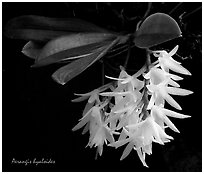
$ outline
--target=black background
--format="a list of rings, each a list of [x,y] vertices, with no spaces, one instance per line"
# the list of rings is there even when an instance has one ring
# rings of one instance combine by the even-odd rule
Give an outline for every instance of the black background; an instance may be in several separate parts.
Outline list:
[[[130,155],[123,161],[119,160],[124,148],[124,146],[116,150],[109,147],[104,147],[104,151],[102,156],[95,160],[95,153],[96,149],[85,148],[88,142],[88,134],[82,136],[80,131],[74,132],[71,130],[81,116],[85,102],[79,103],[71,103],[70,100],[74,98],[73,93],[83,93],[88,92],[100,86],[102,82],[101,63],[97,62],[63,87],[52,80],[51,75],[58,68],[63,65],[51,65],[46,67],[36,68],[29,68],[35,62],[22,54],[21,51],[26,42],[21,40],[13,40],[6,38],[3,34],[2,49],[3,53],[2,58],[3,81],[2,94],[3,94],[2,133],[3,171],[201,171],[202,125],[202,72],[201,47],[201,43],[197,43],[191,34],[201,34],[201,9],[186,18],[184,22],[187,27],[186,29],[181,28],[183,33],[183,39],[171,41],[159,47],[171,49],[179,43],[179,54],[184,57],[192,57],[184,60],[177,58],[192,74],[192,76],[186,76],[180,84],[182,88],[194,91],[192,95],[183,97],[179,96],[174,97],[183,108],[182,113],[193,116],[191,118],[182,120],[178,119],[171,119],[180,131],[180,135],[170,130],[166,132],[175,138],[173,141],[163,146],[153,143],[153,154],[150,156],[146,155],[146,161],[150,168],[143,167],[135,151],[132,151]],[[9,19],[22,15],[36,15],[52,17],[75,17],[90,21],[102,27],[119,32],[123,31],[130,32],[134,32],[136,24],[144,14],[147,8],[147,3],[3,3],[3,28]],[[131,56],[128,67],[138,69],[144,62],[143,58],[143,50],[135,48],[131,51]],[[171,16],[178,21],[178,16],[185,12],[188,14],[203,4],[200,3],[183,3],[180,8],[174,11]],[[178,3],[153,3],[150,13],[161,12],[168,14]],[[46,159],[51,159],[55,161],[55,164],[43,164],[35,165],[13,164],[11,160],[33,160],[35,157],[37,160]],[[116,69],[125,59],[127,53],[123,53],[110,61]],[[120,15],[121,9],[124,9],[124,14],[129,18],[138,16],[138,18],[130,20],[123,20]],[[118,72],[112,72],[105,66],[105,75],[118,75]],[[106,78],[104,82],[110,82]]]

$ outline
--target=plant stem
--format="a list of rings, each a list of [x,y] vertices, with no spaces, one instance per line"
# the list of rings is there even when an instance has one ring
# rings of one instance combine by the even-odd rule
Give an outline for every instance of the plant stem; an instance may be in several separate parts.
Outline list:
[[[144,115],[143,116],[142,120],[145,120],[148,116],[149,114],[147,110],[147,107],[149,103],[148,96],[148,90],[146,86],[149,84],[149,80],[147,79],[145,79],[144,94],[142,99],[144,104],[142,111]],[[147,72],[149,72],[151,63],[150,54],[150,52],[147,48],[146,53],[147,57],[146,60],[146,64],[145,62]]]
[[[179,2],[168,14],[170,15],[180,7],[183,3],[184,2]]]
[[[147,71],[151,70],[149,68],[151,64],[150,53],[150,52],[147,48],[146,52],[147,56],[146,63]]]
[[[200,10],[201,8],[202,10],[202,6],[200,6],[191,12],[185,15],[184,13],[183,19],[184,19],[196,12]]]

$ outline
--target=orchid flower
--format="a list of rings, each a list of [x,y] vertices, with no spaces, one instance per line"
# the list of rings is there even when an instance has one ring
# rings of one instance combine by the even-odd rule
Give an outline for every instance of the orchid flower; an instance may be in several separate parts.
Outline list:
[[[150,79],[150,85],[147,85],[148,90],[153,94],[150,100],[150,102],[148,106],[148,109],[151,109],[151,107],[154,103],[157,97],[161,99],[165,99],[170,105],[179,110],[181,110],[181,109],[180,105],[168,94],[177,95],[182,95],[182,96],[191,94],[193,93],[192,91],[180,88],[177,88],[180,86],[171,79],[172,78],[177,80],[181,80],[182,79],[178,76],[172,76],[171,74],[167,73],[160,69],[154,67],[150,70],[151,71],[144,76],[146,79]],[[175,86],[177,87],[169,87],[168,84],[172,84],[170,85]],[[159,104],[161,104],[160,102]]]
[[[75,92],[75,95],[81,96],[77,98],[72,100],[72,102],[80,102],[85,100],[88,99],[88,101],[83,111],[83,115],[82,113],[83,116],[93,107],[95,103],[100,104],[101,102],[99,98],[99,93],[106,90],[107,89],[112,87],[112,84],[110,83],[107,84],[102,86],[90,92],[83,94],[76,94]]]
[[[177,95],[182,95],[182,96],[191,94],[193,93],[192,91],[179,88],[171,87],[167,87],[165,82],[163,83],[161,83],[157,85],[147,85],[148,90],[152,93],[155,93],[156,96],[159,96],[166,100],[171,106],[179,110],[182,110],[181,106],[168,94]],[[152,104],[153,104],[155,100],[156,100],[154,96],[151,96],[154,98],[150,104]],[[147,108],[151,108],[151,105]]]
[[[144,65],[139,71],[132,75],[129,75],[121,66],[121,71],[118,78],[106,76],[108,78],[117,82],[113,87],[111,84],[105,85],[90,92],[85,94],[77,94],[81,96],[73,101],[80,101],[89,98],[79,123],[72,130],[77,130],[85,126],[82,134],[86,133],[88,130],[90,135],[88,145],[86,146],[93,146],[97,147],[97,153],[102,156],[104,141],[107,146],[117,148],[126,144],[127,144],[120,159],[121,160],[125,159],[133,149],[137,152],[139,158],[144,166],[148,167],[145,161],[146,154],[151,155],[152,153],[152,142],[163,145],[174,138],[165,133],[165,129],[169,128],[176,132],[180,132],[168,117],[180,118],[181,119],[191,117],[165,108],[165,102],[167,102],[173,107],[181,111],[181,106],[175,101],[171,95],[176,95],[185,96],[193,93],[192,91],[180,88],[178,81],[183,80],[183,78],[177,75],[170,73],[169,70],[171,70],[181,74],[191,75],[188,70],[181,66],[181,63],[173,59],[172,57],[176,52],[179,46],[177,46],[169,53],[163,50],[161,51],[153,51],[153,55],[158,58],[158,60],[145,69]],[[144,78],[144,81],[138,79],[141,74]],[[99,96],[103,97],[103,101],[100,101]],[[118,138],[116,142],[114,136],[118,136]],[[105,91],[109,89],[110,91]]]
[[[137,124],[128,125],[127,128],[130,130],[123,131],[127,134],[128,138],[117,141],[111,144],[110,145],[110,146],[118,148],[119,147],[127,143],[128,143],[121,157],[121,160],[128,156],[128,155],[134,147],[135,150],[137,150],[138,155],[143,164],[143,165],[147,167],[147,165],[145,162],[145,156],[143,153],[141,158],[141,154],[140,148],[142,148],[142,152],[145,153],[145,152],[150,155],[152,151],[151,148],[151,146],[152,142],[156,142],[163,145],[165,141],[166,142],[169,142],[170,139],[172,139],[174,138],[166,134],[162,128],[155,122],[153,117],[151,116],[145,120]]]
[[[152,84],[156,84],[155,85],[160,83],[161,82],[165,80],[168,82],[166,83],[172,86],[179,87],[181,86],[176,82],[175,81],[183,80],[183,78],[176,75],[172,74],[166,72],[161,69],[154,67],[143,77],[146,79],[150,79],[150,83]]]
[[[164,108],[160,106],[156,106],[154,105],[151,110],[151,114],[154,118],[157,123],[161,126],[165,123],[166,125],[174,131],[180,133],[178,129],[175,126],[169,119],[167,116],[173,117],[175,118],[179,118],[184,119],[182,118],[187,118],[191,117],[191,116],[178,113]]]
[[[161,70],[168,72],[169,70],[170,69],[175,72],[187,75],[191,75],[191,74],[187,69],[180,65],[182,63],[175,61],[172,57],[175,53],[176,55],[176,53],[178,49],[178,45],[169,53],[168,53],[165,51],[153,51],[153,55],[156,57],[158,57],[159,63],[159,64],[155,66],[157,67],[159,66],[163,69]]]
[[[106,90],[107,89],[111,87],[111,86],[110,82],[109,84],[104,85],[99,88],[87,93],[83,94],[79,94],[75,93],[75,95],[82,96],[72,100],[72,102],[80,102],[84,100],[88,99],[88,103],[93,103],[95,101],[99,103],[100,103],[99,97],[99,93]]]
[[[79,121],[81,121],[71,130],[75,131],[85,126],[85,129],[83,130],[83,134],[87,132],[89,129],[90,136],[89,141],[87,145],[88,146],[92,147],[94,145],[98,147],[98,151],[97,151],[101,157],[103,151],[103,147],[104,141],[107,145],[107,139],[110,143],[114,142],[114,139],[111,133],[109,128],[103,123],[101,113],[101,109],[105,107],[107,104],[108,103],[104,103],[100,106],[97,106],[97,105],[91,108]]]

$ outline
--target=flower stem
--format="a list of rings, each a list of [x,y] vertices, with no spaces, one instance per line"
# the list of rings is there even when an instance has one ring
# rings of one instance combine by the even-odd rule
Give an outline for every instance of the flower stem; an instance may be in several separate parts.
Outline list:
[[[152,52],[147,49],[146,52],[147,56],[146,63],[147,71],[151,70],[149,68],[151,64],[150,53]]]
[[[142,120],[145,120],[148,116],[149,114],[147,110],[147,107],[149,103],[148,94],[148,90],[146,86],[149,84],[149,80],[147,79],[145,79],[144,94],[142,99],[144,104],[142,111],[144,115],[143,116]],[[149,72],[151,63],[150,54],[150,52],[147,48],[146,53],[147,56],[146,60],[146,64],[145,62],[147,72]]]

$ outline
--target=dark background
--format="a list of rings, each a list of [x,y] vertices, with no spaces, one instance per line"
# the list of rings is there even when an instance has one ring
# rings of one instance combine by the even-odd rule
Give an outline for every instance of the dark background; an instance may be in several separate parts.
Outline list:
[[[125,147],[122,147],[116,150],[114,148],[104,147],[104,151],[102,156],[95,160],[95,148],[85,148],[88,142],[88,134],[81,136],[81,131],[73,132],[71,130],[81,116],[85,102],[79,103],[71,103],[70,100],[74,98],[73,93],[83,93],[88,92],[100,86],[102,82],[101,62],[97,62],[63,87],[52,80],[51,75],[58,68],[62,66],[58,64],[39,68],[29,68],[35,62],[22,54],[21,51],[26,42],[21,40],[12,40],[7,38],[3,35],[2,47],[3,53],[2,59],[3,83],[2,91],[3,97],[2,108],[2,133],[3,171],[118,171],[201,171],[202,129],[202,76],[201,43],[201,26],[202,22],[200,9],[192,13],[191,12],[203,5],[200,3],[182,3],[178,8],[174,9],[179,3],[174,3],[153,3],[149,14],[157,12],[161,12],[169,14],[178,22],[181,28],[183,37],[164,44],[159,45],[158,48],[163,48],[172,49],[175,45],[179,44],[179,49],[178,53],[183,57],[189,57],[182,60],[183,59],[177,57],[176,60],[181,61],[183,66],[187,68],[192,74],[192,76],[186,76],[180,84],[182,88],[194,91],[192,95],[183,97],[179,96],[174,97],[180,104],[183,109],[180,113],[191,115],[191,118],[182,120],[178,119],[171,119],[180,131],[180,134],[167,130],[168,134],[174,137],[173,141],[163,146],[153,143],[153,154],[150,156],[146,155],[146,161],[150,168],[143,167],[136,152],[132,151],[130,155],[123,161],[119,160]],[[137,23],[144,15],[147,9],[148,3],[105,3],[3,3],[3,28],[9,19],[22,15],[37,15],[51,17],[76,17],[89,21],[107,29],[119,32],[123,31],[128,32],[134,32]],[[144,62],[144,55],[143,50],[133,47],[127,69],[139,69]],[[56,164],[43,164],[35,165],[13,164],[12,161],[15,157],[16,160],[50,159],[54,160]],[[127,52],[110,59],[110,65],[115,68],[124,63]],[[105,75],[117,76],[119,72],[105,67]],[[179,20],[179,16],[185,12],[186,16],[182,24]],[[104,82],[110,82],[106,78]],[[130,70],[129,74],[134,74]]]

